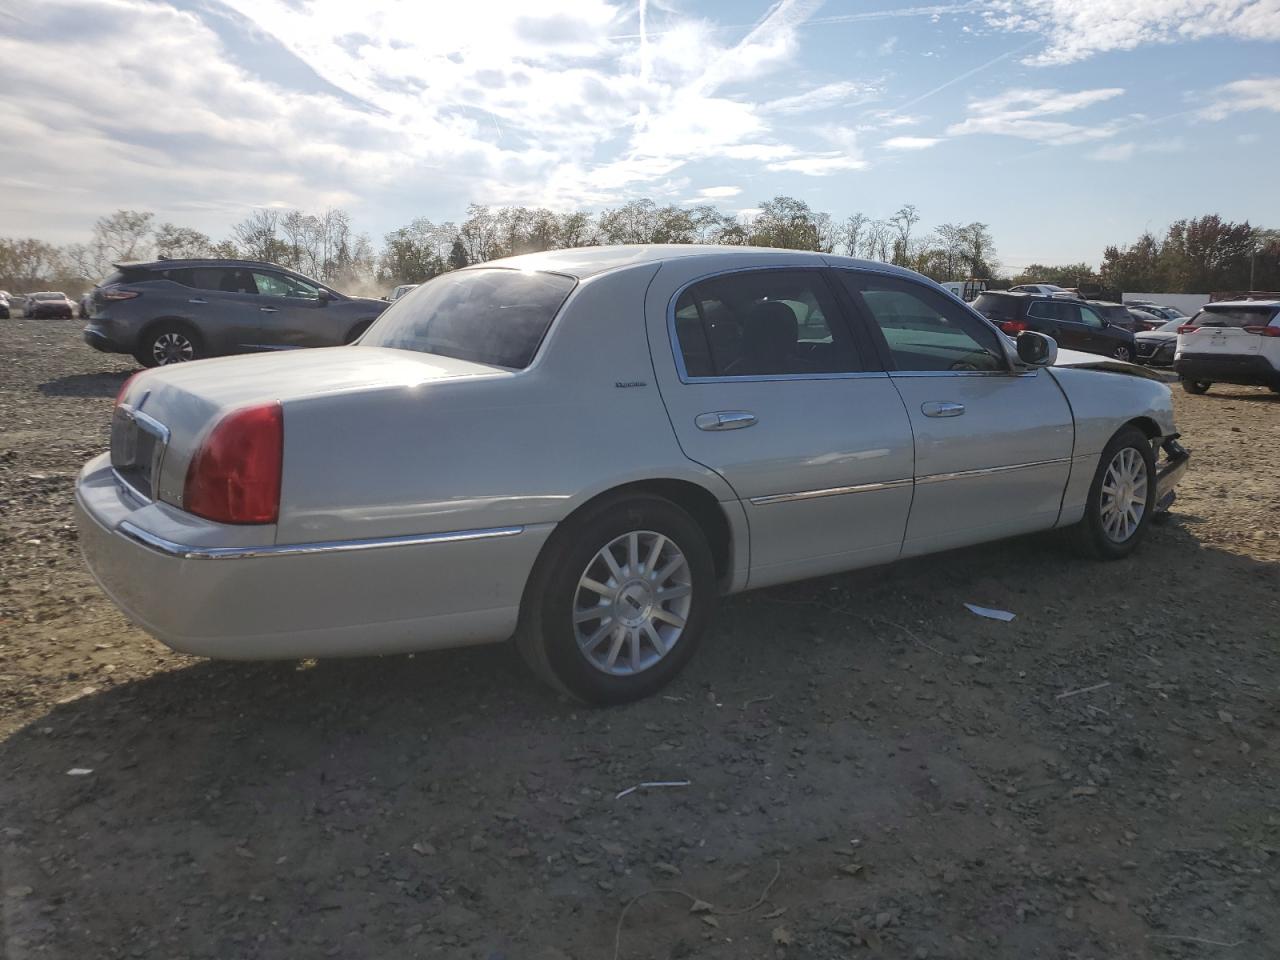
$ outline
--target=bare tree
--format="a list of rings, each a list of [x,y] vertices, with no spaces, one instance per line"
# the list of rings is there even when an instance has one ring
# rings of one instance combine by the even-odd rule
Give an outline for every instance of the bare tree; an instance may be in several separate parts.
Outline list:
[[[154,246],[157,255],[172,258],[194,258],[210,256],[213,252],[214,244],[209,236],[197,230],[166,222],[156,228]]]
[[[861,212],[856,212],[848,217],[840,229],[839,241],[849,256],[858,257],[862,251],[862,239],[868,224],[869,218]]]
[[[914,204],[905,204],[888,221],[894,232],[894,262],[900,265],[908,265],[910,254],[911,232],[915,225],[921,219]]]

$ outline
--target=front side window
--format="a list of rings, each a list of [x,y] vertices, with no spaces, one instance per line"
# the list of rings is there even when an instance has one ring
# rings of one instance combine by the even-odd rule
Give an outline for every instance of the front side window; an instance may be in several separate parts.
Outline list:
[[[576,284],[574,278],[552,273],[489,268],[462,270],[444,274],[423,285],[413,296],[397,299],[361,339],[359,345],[409,350],[513,369],[523,369],[531,363],[551,323]]]
[[[996,372],[1008,369],[999,341],[1000,334],[956,303],[923,285],[894,277],[843,272],[850,293],[860,304],[884,337],[896,369],[900,371],[965,371]]]
[[[1100,329],[1106,325],[1101,316],[1093,309],[1087,306],[1078,306],[1080,317],[1080,322],[1086,326],[1095,329]]]
[[[703,281],[683,291],[675,306],[675,330],[686,373],[692,377],[769,377],[858,372],[864,370],[851,336],[838,315],[838,307],[822,276],[814,271],[790,270],[764,270],[731,274]]]
[[[313,300],[319,297],[319,288],[296,278],[274,272],[254,271],[253,276],[259,295]]]

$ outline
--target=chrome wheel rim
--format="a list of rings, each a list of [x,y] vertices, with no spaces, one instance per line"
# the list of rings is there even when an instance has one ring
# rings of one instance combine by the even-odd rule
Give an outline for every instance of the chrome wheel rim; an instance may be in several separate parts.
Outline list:
[[[684,633],[692,602],[691,572],[688,561],[679,546],[664,534],[646,530],[629,532],[612,540],[591,559],[579,580],[574,599],[572,616],[574,635],[580,652],[594,668],[613,676],[633,676],[650,669],[670,654]]]
[[[170,332],[161,335],[153,341],[152,354],[158,365],[165,365],[173,363],[191,361],[194,357],[194,347],[191,341],[181,333]]]
[[[1122,543],[1131,538],[1139,527],[1146,509],[1148,486],[1148,474],[1146,461],[1138,450],[1132,447],[1126,447],[1117,453],[1110,463],[1104,476],[1101,493],[1101,516],[1104,533],[1113,542]]]

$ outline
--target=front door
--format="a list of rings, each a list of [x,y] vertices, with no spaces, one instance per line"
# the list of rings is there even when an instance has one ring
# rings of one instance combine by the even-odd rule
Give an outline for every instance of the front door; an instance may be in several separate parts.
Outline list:
[[[324,317],[319,311],[327,309],[326,301],[321,300],[319,288],[289,275],[274,271],[254,270],[253,275],[259,296],[259,345],[266,349],[283,349],[332,345],[333,340],[326,335]]]
[[[902,554],[921,554],[1051,527],[1056,523],[1070,468],[1074,435],[1070,406],[1053,378],[1046,370],[1015,371],[1010,366],[996,330],[940,292],[909,279],[870,272],[838,271],[891,369],[890,376],[910,416],[915,442],[915,491]]]
[[[663,264],[651,286],[646,309],[655,372],[676,435],[685,455],[724,476],[744,505],[750,530],[750,587],[756,587],[895,559],[899,555],[911,499],[912,442],[910,425],[902,402],[869,343],[857,340],[817,259],[818,268],[739,271],[690,283],[706,268],[679,258]]]

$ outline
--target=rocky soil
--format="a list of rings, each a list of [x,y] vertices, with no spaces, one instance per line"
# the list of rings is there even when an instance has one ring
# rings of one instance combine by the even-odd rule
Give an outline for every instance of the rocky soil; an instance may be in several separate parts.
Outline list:
[[[347,662],[214,663],[174,654],[129,625],[97,589],[80,561],[69,506],[77,467],[105,447],[111,401],[133,363],[83,347],[76,322],[0,322],[0,954],[8,958],[592,958],[1275,958],[1280,923],[1280,396],[1229,386],[1196,398],[1175,391],[1181,430],[1195,458],[1173,515],[1131,559],[1108,565],[1076,559],[1054,536],[1034,537],[732,598],[693,666],[662,696],[623,709],[585,710],[548,694],[505,647]],[[965,600],[1016,612],[1011,624],[981,619],[964,609]],[[622,791],[644,781],[689,781],[681,786]]]

